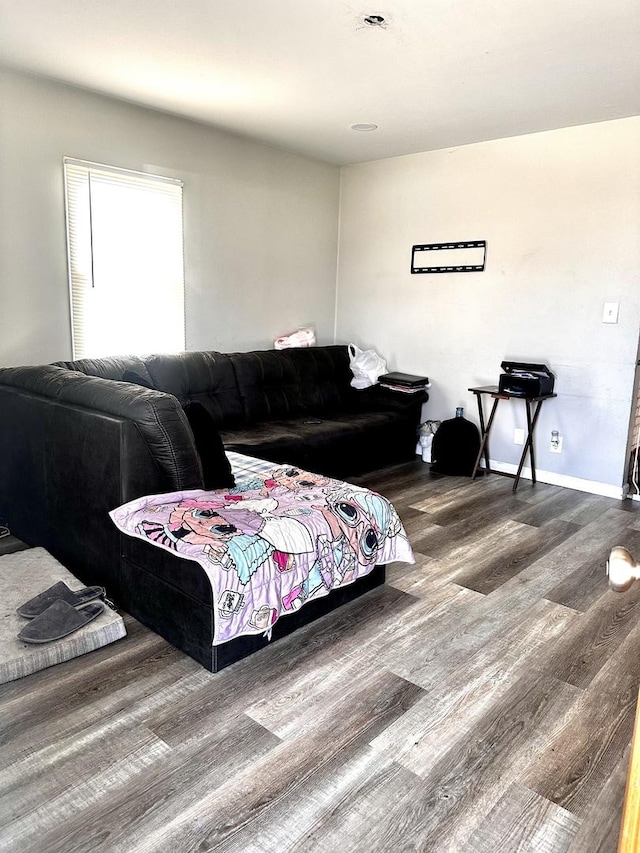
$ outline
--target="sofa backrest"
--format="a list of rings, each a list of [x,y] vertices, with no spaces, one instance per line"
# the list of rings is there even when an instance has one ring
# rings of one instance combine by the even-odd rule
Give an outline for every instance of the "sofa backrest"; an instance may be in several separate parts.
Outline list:
[[[233,364],[246,418],[249,423],[290,418],[306,414],[321,414],[345,408],[353,393],[350,383],[352,375],[349,365],[348,349],[344,346],[335,345],[320,347],[234,353],[229,356]]]
[[[153,385],[152,379],[148,372],[143,360],[136,356],[116,356],[94,359],[83,359],[72,361],[57,361],[54,365],[100,378],[121,381],[126,371],[139,375],[149,385]]]
[[[349,408],[355,392],[350,383],[352,377],[347,346],[333,345],[309,348],[244,352],[228,354],[215,351],[184,352],[175,354],[155,354],[141,357],[131,356],[58,362],[59,366],[105,379],[121,380],[126,371],[137,374],[142,382],[157,390],[173,395],[183,405],[188,401],[202,402],[220,430],[258,422],[287,419],[306,414],[320,415]]]
[[[350,368],[348,349],[345,345],[333,345],[321,347],[292,349],[283,351],[294,367],[299,380],[300,396],[303,410],[311,414],[319,414],[348,409],[357,392],[349,385],[353,376]]]
[[[304,410],[300,386],[300,378],[292,362],[284,351],[254,351],[243,353],[234,353],[230,356],[233,366],[246,418],[249,423],[291,418],[301,414]]]
[[[233,366],[229,355],[213,351],[201,351],[172,354],[151,355],[144,358],[145,365],[155,388],[174,395],[183,404],[189,401],[200,401],[210,414],[218,428],[232,428],[245,420],[243,403],[239,391]]]

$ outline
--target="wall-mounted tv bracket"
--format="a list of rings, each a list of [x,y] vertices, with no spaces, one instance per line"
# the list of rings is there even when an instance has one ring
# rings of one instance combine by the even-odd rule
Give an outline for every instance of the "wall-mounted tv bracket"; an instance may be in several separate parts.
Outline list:
[[[413,245],[412,251],[411,274],[437,273],[466,272],[479,272],[485,270],[486,250],[486,240],[477,240],[475,241],[459,241],[455,242]]]

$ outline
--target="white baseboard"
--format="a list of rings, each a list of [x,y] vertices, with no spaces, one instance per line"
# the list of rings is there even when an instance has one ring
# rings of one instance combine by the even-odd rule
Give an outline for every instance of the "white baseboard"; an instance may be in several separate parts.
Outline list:
[[[622,486],[618,487],[597,481],[593,481],[548,471],[536,469],[536,479],[540,482],[552,485],[556,485],[580,491],[616,499],[623,499],[625,495]],[[497,471],[501,471],[516,475],[518,465],[499,462],[491,460],[491,468]],[[531,468],[524,467],[521,474],[521,478],[531,480]],[[633,496],[634,499],[640,499],[640,496]]]

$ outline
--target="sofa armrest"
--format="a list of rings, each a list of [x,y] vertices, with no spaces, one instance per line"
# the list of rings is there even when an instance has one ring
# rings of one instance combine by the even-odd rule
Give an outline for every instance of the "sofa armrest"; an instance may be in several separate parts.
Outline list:
[[[196,488],[202,486],[202,468],[188,421],[177,399],[172,395],[124,382],[90,376],[53,365],[7,368],[0,369],[0,386],[5,386],[37,396],[134,422],[167,484],[167,489]]]
[[[391,390],[377,384],[361,390],[355,390],[351,398],[353,410],[357,412],[378,411],[390,411],[412,417],[416,411],[418,418],[422,404],[428,402],[429,396],[425,390],[410,394]]]

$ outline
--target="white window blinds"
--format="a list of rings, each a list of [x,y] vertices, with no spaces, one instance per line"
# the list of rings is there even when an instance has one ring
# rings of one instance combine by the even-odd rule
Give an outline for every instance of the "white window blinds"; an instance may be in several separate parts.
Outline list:
[[[179,351],[185,349],[182,181],[64,158],[64,171],[73,350],[74,358]]]

